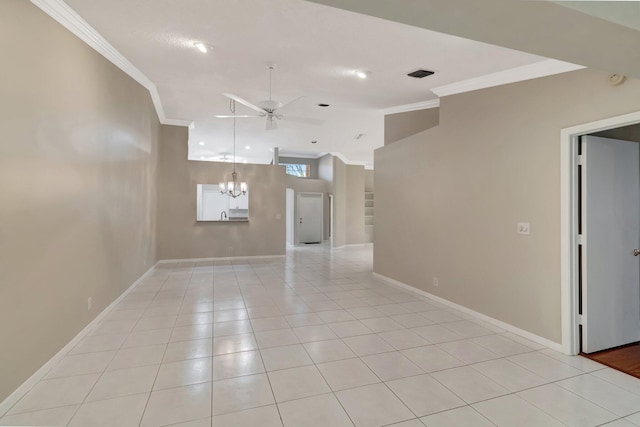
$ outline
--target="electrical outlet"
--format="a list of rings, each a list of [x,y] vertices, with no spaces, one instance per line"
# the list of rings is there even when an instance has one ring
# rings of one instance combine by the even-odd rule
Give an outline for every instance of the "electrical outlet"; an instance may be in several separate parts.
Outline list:
[[[433,280],[433,285],[435,286],[439,286],[439,281],[438,277],[434,277]]]
[[[517,223],[517,233],[521,235],[530,235],[530,223]]]
[[[87,309],[89,312],[92,308],[92,297],[89,297],[87,301]]]

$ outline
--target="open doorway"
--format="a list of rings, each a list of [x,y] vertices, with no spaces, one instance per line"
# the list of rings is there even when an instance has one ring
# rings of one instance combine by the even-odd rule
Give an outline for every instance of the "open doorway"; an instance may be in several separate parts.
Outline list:
[[[624,361],[629,361],[630,348],[636,347],[637,360],[630,364],[640,373],[640,340],[640,261],[640,185],[640,113],[627,115],[563,130],[562,199],[562,268],[563,346],[568,354],[581,353],[618,369],[625,370],[623,366],[614,366],[612,354],[624,349]],[[604,354],[609,355],[601,360]]]

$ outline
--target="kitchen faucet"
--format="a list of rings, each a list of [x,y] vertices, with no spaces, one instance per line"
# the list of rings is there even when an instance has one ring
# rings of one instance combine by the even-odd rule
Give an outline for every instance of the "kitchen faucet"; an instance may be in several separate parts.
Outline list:
[[[227,213],[223,210],[220,215],[220,220],[223,221],[223,215],[225,219],[228,219]]]

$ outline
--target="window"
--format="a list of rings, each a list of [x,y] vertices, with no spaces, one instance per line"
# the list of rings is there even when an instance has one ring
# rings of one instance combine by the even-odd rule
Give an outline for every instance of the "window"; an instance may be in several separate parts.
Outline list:
[[[283,163],[279,164],[285,166],[286,170],[286,174],[298,177],[304,178],[308,178],[310,174],[310,165],[306,164],[299,164]]]

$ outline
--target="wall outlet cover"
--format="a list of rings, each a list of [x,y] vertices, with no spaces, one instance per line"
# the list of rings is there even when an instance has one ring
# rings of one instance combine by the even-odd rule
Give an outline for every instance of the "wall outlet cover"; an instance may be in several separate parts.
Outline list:
[[[517,223],[517,233],[521,235],[530,235],[530,223]]]

